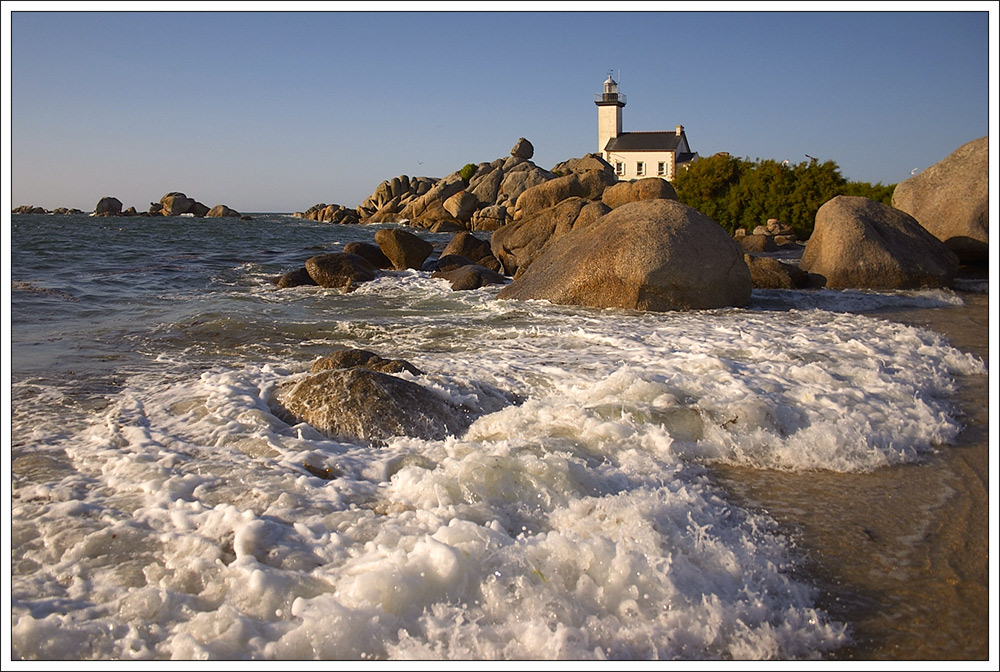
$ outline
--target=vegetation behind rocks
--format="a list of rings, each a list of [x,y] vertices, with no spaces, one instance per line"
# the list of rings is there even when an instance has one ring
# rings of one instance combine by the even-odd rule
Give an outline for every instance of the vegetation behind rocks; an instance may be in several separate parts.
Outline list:
[[[757,226],[771,218],[776,218],[792,227],[800,239],[807,239],[812,232],[816,213],[823,204],[838,195],[862,196],[889,206],[895,186],[849,181],[842,177],[837,164],[832,161],[821,162],[814,160],[792,165],[770,159],[753,161],[724,154],[717,154],[692,163],[689,169],[679,172],[673,183],[679,201],[700,211],[732,233],[741,228],[751,231]]]

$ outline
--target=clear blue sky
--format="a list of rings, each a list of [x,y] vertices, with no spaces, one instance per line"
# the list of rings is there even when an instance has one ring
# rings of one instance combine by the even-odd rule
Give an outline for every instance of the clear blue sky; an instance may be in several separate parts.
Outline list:
[[[90,4],[5,3],[9,50],[10,206],[75,207],[90,212],[102,196],[112,195],[142,211],[168,191],[181,191],[207,205],[224,204],[244,212],[292,212],[320,202],[357,206],[385,179],[401,174],[441,177],[464,166],[505,156],[520,136],[535,145],[534,163],[544,167],[597,150],[597,110],[592,97],[612,69],[628,99],[623,124],[626,131],[670,130],[683,123],[694,152],[801,162],[808,155],[836,162],[847,179],[896,184],[990,130],[990,41],[996,3],[915,4],[926,9],[965,8],[957,12],[684,12],[620,10],[674,7],[673,3],[613,4],[617,12],[483,12],[234,12],[65,11]],[[519,4],[523,8],[600,7],[604,4]],[[911,6],[866,4],[823,5],[831,9]],[[511,6],[445,3],[441,9]],[[97,7],[145,9],[141,3],[116,3]],[[223,3],[209,6],[224,9],[243,5]],[[386,5],[350,4],[370,10]]]

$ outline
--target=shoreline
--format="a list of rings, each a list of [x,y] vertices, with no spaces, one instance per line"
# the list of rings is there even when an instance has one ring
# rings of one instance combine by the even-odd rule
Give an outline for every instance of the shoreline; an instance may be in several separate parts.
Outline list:
[[[954,404],[965,426],[953,444],[943,446],[921,463],[895,466],[863,474],[767,472],[728,466],[714,466],[710,469],[723,487],[741,504],[768,512],[788,534],[804,561],[798,572],[821,591],[817,605],[833,620],[849,624],[850,644],[828,656],[836,660],[988,660],[990,655],[989,512],[990,500],[989,375],[959,377]],[[940,332],[955,348],[974,354],[989,365],[989,295],[961,293],[965,307],[871,311],[864,314]]]

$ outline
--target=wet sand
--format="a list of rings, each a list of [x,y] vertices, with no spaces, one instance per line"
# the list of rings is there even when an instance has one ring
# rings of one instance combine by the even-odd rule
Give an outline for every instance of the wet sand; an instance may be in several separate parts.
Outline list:
[[[713,472],[735,500],[748,507],[766,510],[789,534],[803,560],[800,577],[822,590],[818,606],[836,620],[849,624],[852,643],[830,657],[843,660],[988,660],[990,655],[989,514],[990,494],[989,375],[961,377],[957,404],[965,427],[953,445],[942,446],[922,464],[896,466],[865,474],[767,472],[733,467],[714,467]],[[928,328],[944,335],[957,348],[975,354],[989,365],[989,300],[987,294],[961,294],[967,305],[958,307],[866,313],[872,316]]]

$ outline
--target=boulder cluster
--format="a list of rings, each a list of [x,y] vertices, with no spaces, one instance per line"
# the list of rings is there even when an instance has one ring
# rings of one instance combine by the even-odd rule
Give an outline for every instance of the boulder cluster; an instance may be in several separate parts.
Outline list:
[[[123,210],[123,204],[118,198],[111,196],[101,197],[91,214],[100,217],[139,216],[178,216],[182,215],[213,218],[220,217],[232,217],[247,220],[251,219],[224,205],[216,205],[210,208],[180,192],[168,192],[157,202],[152,202],[147,212],[138,212],[133,205]],[[13,209],[12,214],[85,214],[77,209],[59,208],[49,211],[37,206],[19,206]]]
[[[48,210],[41,206],[25,205],[21,205],[12,209],[12,214],[84,214],[81,210],[73,208],[59,207],[52,210]]]

